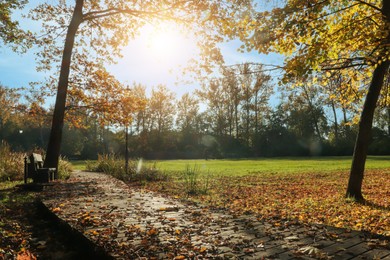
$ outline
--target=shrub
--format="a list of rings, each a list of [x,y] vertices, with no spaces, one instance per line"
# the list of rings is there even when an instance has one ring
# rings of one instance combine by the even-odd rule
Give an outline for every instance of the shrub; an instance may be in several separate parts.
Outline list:
[[[73,168],[70,162],[65,159],[67,158],[61,157],[60,158],[58,166],[58,178],[61,179],[65,180],[70,178],[71,174],[73,170]]]
[[[24,177],[24,160],[25,154],[11,151],[9,145],[4,142],[2,142],[0,146],[0,181],[7,181],[22,180]]]
[[[138,160],[130,160],[128,166],[128,171],[126,174],[126,169],[125,160],[116,156],[113,153],[108,155],[99,155],[97,162],[87,161],[86,168],[89,171],[103,172],[111,175],[116,178],[120,179],[124,181],[134,181],[138,182],[149,181],[164,181],[168,179],[168,175],[158,170],[155,163],[152,167],[145,167],[142,159]]]
[[[143,182],[147,181],[151,182],[156,181],[165,181],[169,180],[169,176],[166,173],[159,170],[156,163],[149,167],[145,167],[145,166],[142,159],[136,160],[138,161],[133,160],[130,165],[130,162],[129,165],[129,169],[131,169],[131,173],[130,178],[131,181],[139,182]]]
[[[87,161],[86,164],[86,171],[103,172],[112,175],[117,175],[117,173],[122,171],[121,168],[123,168],[123,170],[125,166],[124,163],[122,167],[121,162],[114,154],[107,154],[103,155],[98,155],[98,160],[96,161]]]

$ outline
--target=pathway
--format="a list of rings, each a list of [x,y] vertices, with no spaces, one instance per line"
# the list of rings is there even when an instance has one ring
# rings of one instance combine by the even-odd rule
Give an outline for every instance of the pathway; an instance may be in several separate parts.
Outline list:
[[[223,210],[212,210],[198,205],[183,203],[176,199],[168,198],[159,194],[131,188],[121,181],[101,173],[77,172],[68,181],[56,183],[51,186],[46,186],[40,197],[43,205],[74,230],[110,257],[117,259],[298,259],[390,259],[390,249],[389,242],[383,239],[373,239],[368,234],[320,225],[305,225],[295,222],[283,222],[277,225],[260,221],[253,215],[234,216]]]

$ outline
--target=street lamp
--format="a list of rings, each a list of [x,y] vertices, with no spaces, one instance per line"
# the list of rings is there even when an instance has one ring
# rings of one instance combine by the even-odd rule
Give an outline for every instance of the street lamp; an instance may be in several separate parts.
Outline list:
[[[125,152],[125,169],[126,175],[128,175],[129,161],[128,143],[128,127],[126,123],[125,130],[125,149],[126,147]]]

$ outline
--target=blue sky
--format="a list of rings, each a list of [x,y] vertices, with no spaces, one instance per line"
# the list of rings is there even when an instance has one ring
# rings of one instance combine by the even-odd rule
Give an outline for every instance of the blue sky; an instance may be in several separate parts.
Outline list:
[[[140,36],[128,44],[123,51],[124,57],[118,60],[117,64],[107,66],[108,70],[119,80],[123,83],[131,85],[133,82],[142,83],[150,88],[159,84],[164,84],[179,96],[187,92],[191,92],[199,86],[199,82],[193,82],[188,84],[178,83],[178,78],[181,74],[181,70],[178,66],[185,66],[188,59],[196,56],[196,50],[191,40],[180,35],[176,36],[172,36],[176,41],[167,42],[165,47],[158,44],[159,47],[154,46],[153,41],[163,42],[165,39],[150,39],[152,35],[147,27]],[[0,45],[0,83],[9,87],[28,87],[30,82],[37,81],[42,81],[45,77],[44,73],[36,71],[35,53],[37,49],[33,48],[24,54],[18,54],[13,52],[9,48]],[[236,64],[246,62],[259,62],[269,64],[279,64],[283,61],[279,55],[259,55],[254,52],[248,53],[239,53],[237,50],[241,43],[237,40],[221,45],[221,48],[226,64]],[[40,26],[21,20],[21,27],[36,30]]]

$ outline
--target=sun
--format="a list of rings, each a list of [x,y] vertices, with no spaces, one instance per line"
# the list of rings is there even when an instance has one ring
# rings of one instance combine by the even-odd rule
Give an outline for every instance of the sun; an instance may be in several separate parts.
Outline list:
[[[147,44],[148,49],[149,48],[153,55],[159,56],[162,57],[169,57],[174,55],[175,51],[177,49],[182,47],[183,41],[182,36],[177,33],[176,31],[169,30],[165,30],[163,31],[156,31],[150,34]]]
[[[177,25],[169,23],[162,23],[157,26],[151,27],[146,31],[146,47],[147,55],[150,56],[160,63],[173,64],[177,63],[181,63],[187,59],[195,52],[195,46],[194,42],[185,32],[180,29]]]
[[[126,81],[131,81],[144,83],[149,85],[166,84],[174,84],[183,79],[185,73],[192,64],[193,61],[198,59],[200,55],[200,50],[197,44],[198,41],[193,32],[187,31],[180,26],[173,23],[164,22],[157,25],[149,24],[145,25],[140,31],[138,35],[122,50],[123,58],[116,64],[112,65],[114,70],[117,72],[118,77]]]

